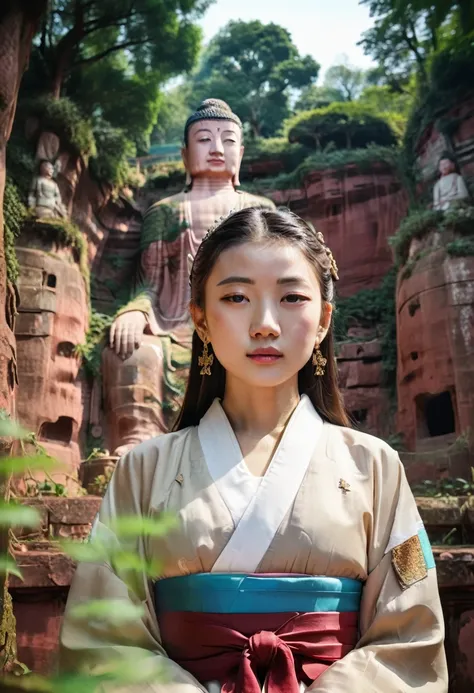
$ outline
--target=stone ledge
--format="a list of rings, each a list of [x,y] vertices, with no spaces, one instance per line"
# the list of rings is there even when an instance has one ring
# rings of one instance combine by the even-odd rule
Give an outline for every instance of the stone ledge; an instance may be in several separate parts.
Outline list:
[[[23,498],[22,503],[36,509],[40,515],[40,526],[34,530],[19,527],[15,531],[15,535],[18,540],[47,540],[52,537],[70,537],[78,539],[83,539],[87,537],[95,517],[98,512],[102,498],[94,496],[87,496],[76,498],[42,496],[33,498]]]
[[[36,543],[31,546],[35,547],[24,551],[15,551],[13,555],[22,574],[23,580],[11,574],[9,580],[9,589],[16,589],[62,587],[69,587],[76,567],[75,562],[63,552],[46,542],[42,548]]]
[[[448,588],[450,587],[463,588],[467,587],[474,588],[474,547],[470,546],[462,547],[449,547],[433,546],[433,552],[436,562],[438,581],[440,588]]]

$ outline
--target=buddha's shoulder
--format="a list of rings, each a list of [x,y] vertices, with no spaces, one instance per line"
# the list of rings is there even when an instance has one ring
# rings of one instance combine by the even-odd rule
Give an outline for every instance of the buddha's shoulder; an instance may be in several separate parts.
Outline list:
[[[266,197],[243,191],[239,193],[242,197],[243,207],[255,207],[264,208],[272,210],[276,209],[274,202],[270,199]]]
[[[184,200],[184,192],[181,192],[159,200],[149,206],[145,213],[145,217],[151,214],[155,214],[162,215],[170,212],[179,213],[180,208]]]

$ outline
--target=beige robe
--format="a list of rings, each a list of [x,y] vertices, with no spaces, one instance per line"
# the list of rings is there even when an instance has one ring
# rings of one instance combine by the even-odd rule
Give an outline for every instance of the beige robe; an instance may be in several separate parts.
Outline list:
[[[200,425],[144,442],[120,460],[102,504],[94,532],[111,534],[106,525],[116,516],[137,513],[153,517],[166,510],[178,514],[178,527],[162,539],[147,537],[135,540],[135,549],[142,557],[161,557],[163,577],[218,570],[228,572],[294,573],[355,578],[364,582],[360,618],[360,639],[355,649],[323,673],[307,690],[322,693],[447,693],[447,674],[443,644],[444,630],[435,570],[430,568],[421,579],[408,579],[403,589],[393,566],[410,571],[413,566],[402,564],[411,551],[396,553],[399,548],[410,547],[422,523],[397,453],[381,440],[363,433],[322,422],[305,396],[288,424],[282,440],[260,484],[256,486],[240,455],[238,443],[217,399]],[[105,564],[80,564],[72,585],[61,635],[61,665],[64,670],[91,671],[115,657],[146,655],[148,665],[165,668],[168,682],[143,684],[119,689],[143,693],[188,693],[207,690],[165,654],[154,610],[151,581],[138,574],[131,589],[127,589],[122,576]],[[145,605],[146,615],[121,631],[104,625],[76,623],[70,616],[71,607],[87,599],[117,598]]]

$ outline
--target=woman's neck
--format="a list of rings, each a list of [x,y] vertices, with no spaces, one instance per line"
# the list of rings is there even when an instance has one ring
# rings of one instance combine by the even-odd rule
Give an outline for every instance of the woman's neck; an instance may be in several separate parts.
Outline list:
[[[225,393],[222,404],[224,410],[236,434],[241,433],[251,437],[258,438],[282,431],[300,399],[297,384],[297,378],[293,381],[274,388],[250,388],[247,384],[227,377]]]

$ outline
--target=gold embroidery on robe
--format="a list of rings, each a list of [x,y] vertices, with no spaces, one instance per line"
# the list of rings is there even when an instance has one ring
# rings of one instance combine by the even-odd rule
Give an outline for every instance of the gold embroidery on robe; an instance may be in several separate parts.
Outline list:
[[[415,583],[427,577],[427,568],[419,536],[414,535],[398,546],[392,549],[392,563],[399,582],[402,589],[406,589]]]

